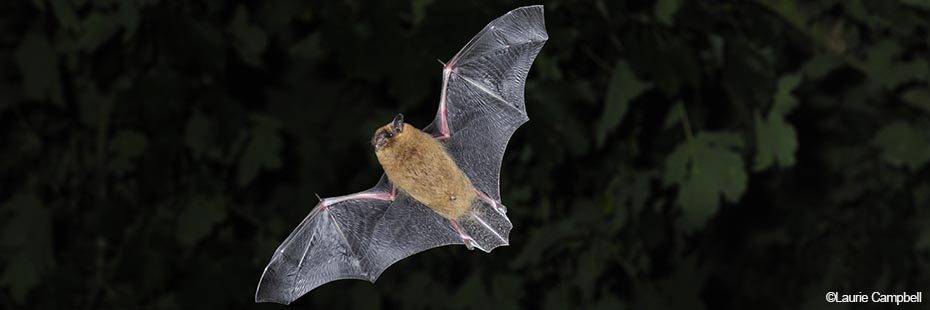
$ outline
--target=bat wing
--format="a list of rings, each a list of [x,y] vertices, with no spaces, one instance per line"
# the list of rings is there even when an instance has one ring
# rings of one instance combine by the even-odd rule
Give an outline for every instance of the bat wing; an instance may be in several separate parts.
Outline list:
[[[470,179],[484,200],[469,219],[462,220],[463,229],[478,240],[477,246],[486,252],[506,242],[511,225],[500,205],[499,182],[500,166],[506,146],[513,132],[528,119],[524,105],[524,84],[529,68],[548,37],[545,31],[542,6],[530,6],[516,9],[494,20],[478,33],[446,66],[443,72],[443,86],[439,111],[433,123],[423,130],[441,138],[449,153]],[[325,283],[341,279],[361,279],[374,282],[385,269],[399,260],[422,251],[444,245],[463,244],[463,239],[449,221],[403,192],[396,191],[384,175],[380,182],[371,189],[351,195],[323,199],[276,250],[262,275],[256,293],[256,302],[273,302],[288,304],[309,291]]]
[[[374,282],[386,268],[405,257],[439,246],[464,243],[456,231],[450,226],[447,220],[406,194],[395,190],[384,175],[380,182],[371,189],[351,195],[323,199],[275,251],[260,280],[255,296],[256,302],[272,302],[288,304],[313,289],[325,283],[342,279],[359,279]]]
[[[442,139],[449,153],[470,179],[476,188],[495,201],[500,201],[499,182],[501,163],[507,145],[514,131],[528,120],[524,102],[525,81],[532,63],[548,38],[545,28],[542,5],[534,5],[515,9],[489,23],[473,38],[445,65],[439,110],[433,122],[423,130]]]

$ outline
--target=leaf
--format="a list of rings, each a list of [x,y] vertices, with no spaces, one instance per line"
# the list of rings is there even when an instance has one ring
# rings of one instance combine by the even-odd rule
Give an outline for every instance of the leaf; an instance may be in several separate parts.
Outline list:
[[[797,100],[791,93],[800,83],[801,79],[800,75],[786,75],[779,79],[777,90],[774,95],[773,105],[766,118],[762,120],[757,111],[755,115],[757,148],[753,171],[761,171],[766,169],[777,162],[780,167],[785,168],[793,166],[795,162],[795,156],[798,146],[796,131],[793,126],[786,122],[785,115],[791,112],[797,105]]]
[[[930,1],[922,0],[898,0],[902,3],[908,5],[913,6],[917,8],[922,9],[926,11],[930,11]]]
[[[923,87],[921,88],[916,88],[910,89],[904,92],[900,95],[901,100],[913,107],[917,108],[925,112],[930,113],[930,88]]]
[[[915,187],[912,194],[913,200],[915,205],[920,206],[928,206],[930,202],[930,183],[925,182]]]
[[[138,28],[140,17],[140,12],[139,3],[132,1],[120,1],[119,3],[118,18],[122,28],[122,38],[123,42],[129,42],[134,36]]]
[[[800,29],[804,29],[804,19],[802,16],[797,0],[777,0],[777,2],[774,6],[774,10],[780,15],[787,21],[795,26]]]
[[[61,104],[62,98],[57,56],[45,37],[30,31],[24,38],[19,46],[16,50],[14,56],[16,63],[23,77],[23,86],[27,98],[38,101],[49,100],[54,103]]]
[[[902,50],[898,43],[890,40],[884,40],[874,45],[867,50],[869,71],[871,81],[873,85],[887,89],[891,89],[905,82],[916,80],[927,80],[930,76],[930,66],[924,59],[918,59],[907,62],[903,62],[899,61]]]
[[[197,159],[204,155],[207,151],[212,143],[212,124],[210,120],[206,118],[203,114],[198,111],[192,114],[194,115],[188,120],[185,131],[185,144],[190,150],[194,158]]]
[[[125,174],[135,168],[131,162],[143,154],[147,146],[147,140],[145,136],[138,132],[133,130],[123,130],[114,137],[110,144],[110,151],[113,155],[110,165],[110,170],[119,175]]]
[[[233,38],[233,44],[241,59],[247,64],[251,66],[259,66],[262,64],[261,57],[267,45],[267,36],[261,28],[255,25],[250,23],[248,9],[243,5],[239,5],[230,23],[226,29]]]
[[[225,220],[227,216],[227,212],[224,206],[228,203],[224,198],[216,196],[212,197],[207,197],[199,196],[191,199],[184,210],[179,215],[176,232],[176,236],[180,244],[189,247],[194,245],[212,232],[214,227]]]
[[[630,101],[651,86],[650,84],[642,81],[637,78],[626,63],[621,61],[615,67],[608,85],[605,104],[602,116],[597,125],[596,138],[598,146],[602,146],[608,133],[616,128],[621,122],[628,110]]]
[[[433,0],[411,0],[411,22],[414,26],[418,26],[422,21],[426,15],[426,8],[432,4]]]
[[[683,102],[679,100],[669,109],[667,114],[663,122],[662,129],[669,129],[680,123],[681,119],[681,113],[680,111],[683,107]]]
[[[665,185],[677,185],[679,189],[677,204],[682,207],[683,217],[683,223],[686,229],[692,229],[700,227],[718,210],[721,194],[728,202],[738,202],[746,188],[747,176],[741,155],[735,151],[744,146],[742,141],[735,133],[719,132],[721,133],[701,132],[692,141],[680,144],[667,158],[664,179]]]
[[[899,166],[904,166],[915,172],[930,160],[930,138],[927,134],[927,130],[923,130],[916,128],[908,122],[897,120],[883,127],[877,132],[872,141],[873,145],[881,149],[881,156],[884,161],[892,165]]]
[[[756,114],[756,126],[757,150],[753,170],[756,171],[762,171],[770,167],[773,163],[777,162],[780,167],[785,168],[795,165],[795,156],[798,146],[795,128],[787,123],[783,117],[779,117],[771,114],[767,120],[763,120]]]
[[[238,180],[240,186],[244,186],[250,183],[257,175],[262,168],[273,169],[279,168],[281,164],[280,153],[283,146],[283,142],[279,134],[279,126],[278,121],[265,116],[253,115],[252,118],[254,124],[252,130],[249,140],[244,152],[239,161]]]
[[[314,32],[293,45],[288,51],[291,56],[305,62],[312,63],[323,56],[324,49],[321,47],[320,36],[320,32]]]
[[[594,294],[596,286],[599,278],[604,276],[606,267],[605,263],[610,261],[612,254],[608,249],[609,245],[604,241],[592,241],[585,251],[578,254],[576,264],[574,280],[574,284],[586,298]]]
[[[89,52],[94,52],[105,42],[115,36],[121,28],[121,24],[120,15],[113,14],[93,12],[81,22],[81,30],[77,39],[77,45],[82,51]]]
[[[654,280],[642,286],[636,300],[636,304],[630,308],[637,309],[704,309],[704,303],[702,299],[702,290],[705,286],[706,279],[708,278],[706,268],[700,266],[692,256],[674,264],[677,268],[665,278]]]
[[[792,93],[801,82],[801,75],[785,75],[779,79],[775,95],[774,96],[774,103],[770,113],[778,113],[784,115],[788,113],[797,106],[797,100]]]
[[[675,13],[679,10],[681,4],[679,0],[657,0],[655,6],[655,14],[658,20],[662,23],[666,25],[673,25],[674,21],[674,17]]]
[[[809,79],[815,80],[824,78],[828,74],[840,67],[843,63],[842,60],[832,54],[816,54],[807,61],[801,69],[801,72]]]
[[[11,214],[4,223],[4,227],[0,236],[0,246],[4,254],[5,268],[0,276],[0,286],[8,287],[14,299],[20,302],[24,301],[28,293],[42,282],[43,274],[47,272],[54,263],[52,253],[51,227],[48,210],[44,207],[38,197],[31,193],[21,193],[12,197],[0,207],[0,211]]]

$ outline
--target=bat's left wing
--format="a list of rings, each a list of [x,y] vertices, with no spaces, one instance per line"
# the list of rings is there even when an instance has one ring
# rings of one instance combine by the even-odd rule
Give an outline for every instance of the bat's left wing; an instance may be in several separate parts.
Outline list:
[[[384,270],[399,260],[422,251],[445,245],[462,244],[462,240],[447,220],[403,192],[395,190],[384,175],[378,184],[366,191],[344,196],[323,199],[275,251],[259,282],[255,297],[256,302],[272,302],[288,304],[320,285],[340,279],[358,279],[374,282]]]
[[[548,38],[545,28],[543,6],[535,5],[515,9],[489,23],[456,54],[444,67],[440,104],[435,120],[423,130],[442,139],[448,152],[471,180],[477,189],[495,201],[500,202],[499,183],[501,163],[507,145],[514,131],[528,120],[524,99],[525,81],[531,65]]]

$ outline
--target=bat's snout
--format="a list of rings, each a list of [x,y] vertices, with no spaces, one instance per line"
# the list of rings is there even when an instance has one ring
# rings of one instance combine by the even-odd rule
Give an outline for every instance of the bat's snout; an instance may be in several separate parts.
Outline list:
[[[385,131],[381,130],[383,131],[378,131],[372,139],[372,146],[374,146],[376,150],[380,150],[382,148],[389,142],[393,135],[392,133]]]

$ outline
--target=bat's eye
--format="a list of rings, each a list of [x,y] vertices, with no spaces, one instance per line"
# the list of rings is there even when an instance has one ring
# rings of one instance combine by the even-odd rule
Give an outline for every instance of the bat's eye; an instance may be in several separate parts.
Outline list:
[[[393,138],[394,134],[393,132],[386,132],[385,136],[388,138]]]

